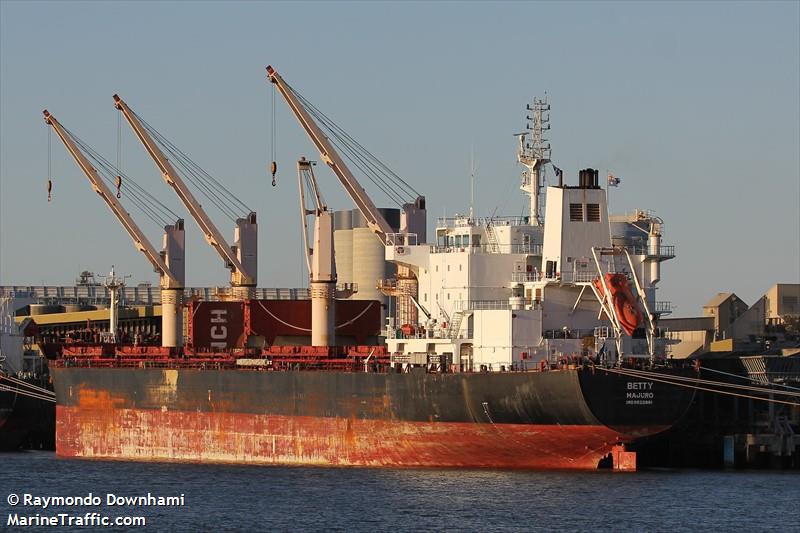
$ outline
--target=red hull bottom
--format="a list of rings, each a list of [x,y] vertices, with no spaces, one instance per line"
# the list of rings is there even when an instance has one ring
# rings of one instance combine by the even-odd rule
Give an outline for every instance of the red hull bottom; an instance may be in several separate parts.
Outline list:
[[[506,468],[523,469],[596,469],[600,460],[612,453],[617,464],[620,456],[620,434],[604,426],[452,423],[440,422],[413,422],[313,417],[295,417],[232,413],[162,411],[118,408],[98,410],[58,405],[57,410],[56,450],[59,456],[150,461],[163,461],[350,466]],[[625,459],[630,463],[632,453]]]

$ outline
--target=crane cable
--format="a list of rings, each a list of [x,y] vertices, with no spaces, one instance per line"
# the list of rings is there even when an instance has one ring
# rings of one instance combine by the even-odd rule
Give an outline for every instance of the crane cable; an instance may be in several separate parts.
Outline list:
[[[420,196],[418,192],[369,151],[329,117],[295,89],[284,81],[285,88],[294,95],[312,117],[317,120],[320,126],[328,135],[329,141],[342,151],[344,156],[393,202],[401,206],[405,201],[405,197],[409,197],[412,201]]]
[[[314,115],[320,118],[332,132],[338,132],[337,137],[341,137],[348,140],[356,149],[362,153],[364,157],[370,159],[370,164],[395,184],[398,190],[410,196],[422,196],[413,187],[404,180],[342,128],[304,97],[290,87],[290,88],[300,100],[312,110]]]
[[[157,224],[165,226],[169,215],[179,218],[176,214],[150,194],[133,180],[126,176],[126,189],[128,183],[132,186],[129,192],[132,203]],[[110,176],[118,176],[122,173],[86,143],[66,128],[62,126],[66,133],[83,151],[92,161],[98,174],[108,183],[114,183],[115,179]]]
[[[52,128],[46,125],[48,133],[48,173],[47,190],[48,194],[47,199],[48,203],[52,201],[52,194],[51,196],[52,187]]]
[[[143,118],[132,111],[132,112],[156,141],[160,144],[162,149],[172,156],[170,161],[180,166],[184,176],[197,186],[206,197],[228,216],[235,219],[237,209],[243,209],[247,212],[251,211],[246,205],[196,163],[185,153],[148,123]]]
[[[413,191],[411,187],[389,169],[350,135],[309,101],[297,92],[290,88],[311,114],[330,135],[329,140],[344,152],[345,157],[357,168],[390,199],[400,207],[404,202],[403,194],[409,194],[407,189],[403,191],[404,185]]]
[[[237,217],[237,212],[242,210],[246,213],[253,212],[248,206],[228,189],[195,162],[184,152],[136,113],[131,110],[131,112],[166,153],[170,156],[169,160],[179,166],[182,174],[201,191],[201,193],[227,216],[234,221]]]
[[[272,178],[272,186],[276,187],[276,175],[277,171],[276,152],[276,89],[275,84],[269,84],[272,86],[271,103],[271,167],[270,167]]]
[[[163,147],[172,157],[171,161],[180,167],[183,175],[194,185],[198,188],[203,195],[207,198],[231,220],[237,219],[237,208],[233,202],[236,201],[243,205],[245,205],[233,196],[216,181],[216,187],[213,182],[203,175],[210,177],[207,173],[178,149],[173,144],[171,148],[165,145]],[[245,212],[249,212],[249,208],[244,206]]]
[[[119,200],[121,197],[121,187],[122,183],[121,170],[122,166],[121,162],[122,154],[121,156],[122,134],[121,113],[117,113],[117,153],[116,168],[118,169],[118,173],[116,177],[116,187],[117,191],[116,196]]]
[[[95,169],[104,180],[112,184],[116,180],[110,176],[125,177],[125,184],[128,196],[132,203],[149,218],[158,225],[165,226],[171,223],[170,217],[181,218],[177,214],[162,203],[134,180],[122,172],[67,128],[62,125],[62,129],[95,165]]]

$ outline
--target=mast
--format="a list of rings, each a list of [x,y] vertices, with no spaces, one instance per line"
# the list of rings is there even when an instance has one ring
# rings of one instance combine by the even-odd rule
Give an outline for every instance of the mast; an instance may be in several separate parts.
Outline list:
[[[116,277],[113,265],[111,271],[104,284],[110,293],[109,322],[109,327],[108,342],[113,343],[119,342],[117,337],[119,314],[119,298],[120,290],[125,288],[124,279]]]
[[[333,242],[333,216],[322,198],[313,172],[312,163],[303,157],[297,163],[297,170],[300,201],[300,210],[306,262],[309,270],[309,282],[312,311],[311,341],[313,346],[335,346],[335,304],[337,276],[335,265]],[[307,216],[313,216],[313,241],[309,243]],[[306,196],[304,183],[308,185],[312,203],[311,209],[306,206]]]
[[[475,175],[474,152],[474,147],[471,147],[470,160],[470,197],[469,220],[472,224],[474,220],[474,207]]]
[[[550,105],[545,95],[545,99],[534,97],[532,104],[527,104],[526,109],[533,114],[526,115],[527,120],[526,133],[519,134],[518,161],[527,168],[523,175],[523,180],[520,188],[530,195],[530,224],[534,226],[541,226],[542,222],[540,210],[540,193],[543,181],[545,164],[550,162],[551,150],[549,140],[545,138],[545,132],[550,129],[549,118]]]

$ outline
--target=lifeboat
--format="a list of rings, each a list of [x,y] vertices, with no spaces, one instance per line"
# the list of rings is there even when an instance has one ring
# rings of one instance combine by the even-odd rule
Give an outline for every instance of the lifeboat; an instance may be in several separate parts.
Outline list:
[[[605,276],[605,281],[611,293],[611,302],[618,320],[623,330],[630,336],[642,321],[642,313],[637,301],[632,294],[629,282],[627,278],[624,274],[614,273],[607,273]],[[605,288],[599,276],[592,282],[602,297],[605,293]]]
[[[404,336],[409,337],[414,336],[416,329],[413,325],[409,324],[405,324],[401,326],[401,330]]]

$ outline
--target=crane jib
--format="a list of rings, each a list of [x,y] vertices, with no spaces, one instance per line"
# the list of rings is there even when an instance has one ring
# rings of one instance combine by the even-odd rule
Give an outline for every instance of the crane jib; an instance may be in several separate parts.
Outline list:
[[[201,228],[208,243],[214,248],[231,270],[231,285],[236,286],[256,286],[256,272],[247,272],[231,246],[227,242],[186,185],[183,180],[170,161],[162,151],[158,143],[148,131],[143,122],[116,93],[113,97],[115,107],[121,111],[136,135],[161,172],[166,182],[176,193],[181,201]],[[177,149],[173,146],[167,146],[166,150]],[[251,225],[256,232],[255,224]]]
[[[70,154],[89,180],[92,187],[104,201],[132,239],[137,249],[141,251],[162,276],[161,285],[177,288],[183,286],[183,280],[175,276],[142,231],[130,216],[114,198],[113,194],[108,188],[93,165],[89,161],[87,157],[71,136],[54,117],[45,109],[44,115],[46,123],[52,127]]]

